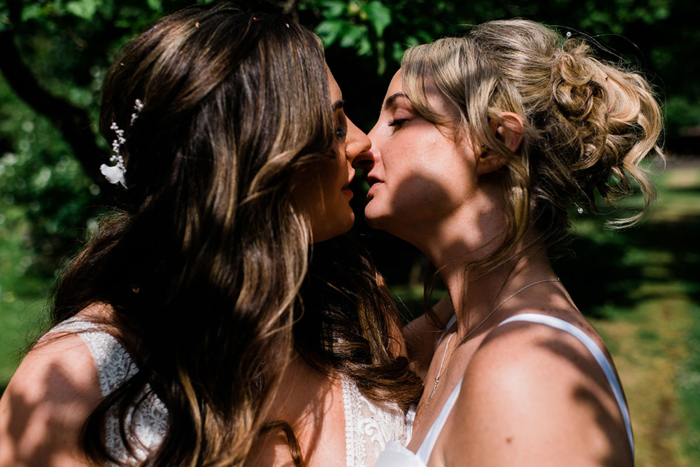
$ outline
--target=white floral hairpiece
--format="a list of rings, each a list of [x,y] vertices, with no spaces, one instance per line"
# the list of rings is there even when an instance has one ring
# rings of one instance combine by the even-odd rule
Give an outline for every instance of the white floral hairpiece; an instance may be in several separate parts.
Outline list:
[[[120,147],[127,142],[124,136],[124,130],[119,128],[116,122],[112,122],[110,129],[115,130],[116,138],[112,143],[112,148],[113,154],[110,158],[110,162],[117,164],[111,166],[104,164],[100,165],[100,170],[110,184],[116,184],[118,183],[127,189],[125,178],[126,170],[123,157],[120,153]],[[144,105],[140,99],[135,99],[134,111],[131,115],[130,126],[133,126],[134,122],[137,118]]]

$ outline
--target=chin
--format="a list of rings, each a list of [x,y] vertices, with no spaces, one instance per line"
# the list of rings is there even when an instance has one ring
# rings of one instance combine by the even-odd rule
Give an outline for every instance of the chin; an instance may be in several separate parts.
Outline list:
[[[314,230],[313,235],[313,243],[318,243],[329,240],[349,232],[354,224],[355,218],[354,214],[351,209],[347,215],[340,219],[329,220],[325,222],[321,231]]]

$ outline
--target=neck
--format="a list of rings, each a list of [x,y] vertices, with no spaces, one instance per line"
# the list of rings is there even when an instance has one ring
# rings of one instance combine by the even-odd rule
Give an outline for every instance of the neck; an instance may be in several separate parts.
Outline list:
[[[478,255],[458,248],[459,243],[453,242],[443,251],[431,258],[448,290],[458,323],[458,336],[464,337],[485,319],[491,320],[491,314],[502,301],[522,288],[542,280],[556,278],[543,247],[539,246],[526,247],[532,244],[534,235],[528,233],[513,251],[511,258],[496,267],[485,270],[469,265],[495,251],[500,242],[494,242],[481,248],[482,253]],[[495,312],[496,314],[507,308],[503,307]],[[484,328],[490,327],[485,323]]]

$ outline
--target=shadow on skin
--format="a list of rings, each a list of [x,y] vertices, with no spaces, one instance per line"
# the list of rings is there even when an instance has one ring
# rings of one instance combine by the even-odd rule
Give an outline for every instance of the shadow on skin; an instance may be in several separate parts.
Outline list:
[[[600,465],[611,466],[620,465],[620,456],[627,454],[618,447],[628,445],[625,428],[610,386],[601,369],[590,352],[572,336],[563,331],[549,328],[558,337],[538,342],[539,347],[557,356],[576,368],[577,373],[581,375],[585,382],[574,387],[570,396],[572,403],[588,407],[600,431],[607,440],[608,447],[600,460]],[[395,194],[413,190],[420,186],[438,200],[440,196],[447,196],[449,189],[447,180],[430,179],[422,175],[414,175],[404,181],[402,185],[392,190]],[[477,215],[473,220],[477,225],[477,230],[484,232],[493,232],[493,222],[500,221],[493,215]],[[456,252],[464,252],[464,256],[480,252],[464,242],[457,242],[447,247],[445,251]],[[607,261],[619,265],[620,254],[617,245],[612,245],[613,251],[607,251],[600,255]],[[516,332],[526,326],[532,326],[531,323],[514,323],[494,334],[494,338],[512,332]],[[613,284],[612,278],[626,277],[627,271],[611,268],[614,272],[596,266],[595,271],[606,270],[605,278]],[[610,397],[609,409],[602,403],[600,394],[596,394],[598,389]],[[591,294],[589,289],[586,295],[601,298],[607,293],[607,288],[601,288],[601,294]],[[588,254],[584,252],[581,257],[596,260],[600,254]],[[632,281],[639,280],[638,272],[625,280]],[[393,204],[394,212],[399,212],[399,204]],[[566,341],[573,338],[577,344],[571,345]],[[594,339],[599,346],[603,340]],[[486,247],[496,246],[495,241]],[[483,332],[478,331],[474,338]],[[587,264],[580,269],[586,270]],[[459,261],[459,257],[454,257],[455,261]]]
[[[58,364],[53,363],[42,371],[41,378],[31,391],[21,387],[15,391],[12,384],[3,396],[8,399],[2,403],[6,411],[2,415],[9,439],[2,443],[7,448],[13,449],[14,453],[4,452],[5,459],[17,459],[30,458],[39,464],[50,459],[65,459],[67,455],[74,456],[73,447],[80,445],[80,440],[71,440],[67,438],[74,432],[71,428],[82,427],[85,404],[90,403],[88,398],[83,398],[84,388],[74,384],[74,380],[68,372]],[[91,405],[90,410],[95,408]]]

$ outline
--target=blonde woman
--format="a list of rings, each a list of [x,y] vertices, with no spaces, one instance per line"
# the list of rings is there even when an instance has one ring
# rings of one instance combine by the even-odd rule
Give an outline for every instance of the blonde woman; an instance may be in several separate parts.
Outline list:
[[[525,20],[493,21],[476,27],[466,37],[445,39],[410,49],[389,87],[378,121],[369,135],[374,148],[357,163],[372,163],[366,215],[371,225],[411,242],[429,257],[448,289],[450,303],[441,303],[432,314],[410,324],[409,350],[426,385],[417,410],[413,436],[407,448],[392,443],[380,456],[376,466],[489,466],[634,465],[634,448],[628,409],[612,360],[600,336],[580,312],[550,266],[548,257],[567,233],[570,206],[595,211],[596,196],[612,204],[638,186],[648,205],[654,194],[639,163],[655,150],[661,127],[661,113],[646,81],[636,72],[597,60],[584,40],[562,36],[548,27]]]
[[[156,465],[160,466],[371,465],[387,440],[406,440],[405,409],[420,393],[420,380],[407,368],[396,309],[381,288],[375,268],[343,235],[353,225],[350,184],[353,159],[370,147],[368,138],[344,116],[341,91],[327,69],[318,37],[286,17],[253,13],[226,6],[190,8],[168,16],[124,46],[107,75],[103,86],[100,130],[113,147],[112,161],[101,166],[107,179],[124,187],[118,193],[120,208],[104,220],[83,251],[66,268],[55,291],[52,313],[53,326],[26,356],[0,401],[0,466]]]

